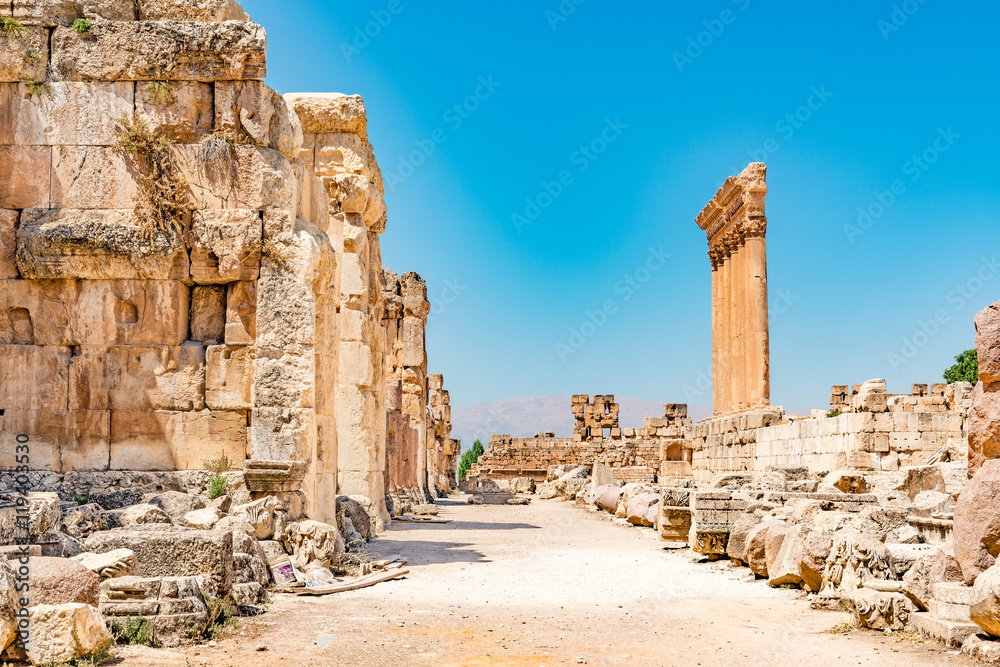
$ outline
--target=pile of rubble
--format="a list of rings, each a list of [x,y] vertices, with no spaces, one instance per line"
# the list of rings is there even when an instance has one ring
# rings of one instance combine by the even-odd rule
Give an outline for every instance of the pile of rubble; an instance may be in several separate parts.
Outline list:
[[[150,645],[166,648],[203,637],[221,608],[234,615],[257,614],[269,587],[322,586],[336,581],[332,570],[346,550],[364,551],[374,527],[373,518],[361,503],[344,495],[337,499],[337,526],[308,519],[302,511],[304,496],[300,491],[253,498],[245,486],[230,484],[225,495],[213,499],[206,492],[162,491],[105,494],[66,501],[54,492],[0,493],[0,659],[42,665],[100,653],[112,644],[116,630],[146,625]]]

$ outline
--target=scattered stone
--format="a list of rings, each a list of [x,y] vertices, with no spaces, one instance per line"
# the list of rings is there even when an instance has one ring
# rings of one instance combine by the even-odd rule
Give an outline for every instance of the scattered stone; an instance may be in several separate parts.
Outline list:
[[[784,521],[774,520],[769,520],[754,526],[750,531],[747,537],[746,562],[753,573],[761,577],[768,577],[767,545],[769,536],[772,531],[783,538],[789,527]],[[780,541],[776,545],[780,550]],[[776,555],[776,550],[772,548]]]
[[[509,485],[510,491],[513,493],[534,493],[536,488],[536,484],[534,479],[530,477],[518,477],[510,480]]]
[[[982,628],[989,634],[995,636],[1000,636],[1000,565],[994,565],[978,576],[973,587],[970,615],[971,620]]]
[[[744,512],[737,517],[730,530],[726,550],[727,555],[732,559],[743,562],[747,561],[748,538],[752,529],[763,521],[762,516],[755,512]]]
[[[903,467],[900,472],[905,472],[906,476],[902,483],[895,490],[904,491],[912,501],[922,492],[931,491],[945,493],[947,489],[944,477],[941,468],[937,465]]]
[[[626,520],[633,525],[650,526],[654,525],[655,521],[655,516],[660,500],[659,494],[651,493],[635,494],[629,501],[626,516]]]
[[[86,552],[72,558],[72,559],[98,575],[101,580],[127,576],[138,576],[139,572],[134,553],[128,549],[117,549],[112,551],[100,554],[95,554]]]
[[[812,592],[819,592],[823,587],[823,578],[827,560],[830,554],[833,541],[833,533],[823,530],[814,530],[806,536],[800,553],[799,572],[805,588]]]
[[[117,520],[121,527],[131,527],[146,524],[171,524],[172,520],[168,514],[157,506],[150,504],[141,504],[128,507],[117,514]]]
[[[780,542],[780,547],[772,562],[768,562],[768,571],[769,583],[772,587],[792,585],[797,586],[802,585],[804,580],[800,571],[800,567],[806,542],[813,531],[812,527],[802,524],[791,527]]]
[[[78,657],[100,653],[113,643],[113,638],[96,606],[96,600],[94,605],[79,603],[51,604],[39,604],[30,608],[29,622],[31,630],[26,653],[34,665],[44,665],[67,662]]]
[[[311,567],[317,566],[329,568],[334,557],[344,549],[344,539],[336,527],[313,520],[306,520],[288,525],[281,538],[286,550],[291,556],[292,562],[302,569],[307,571]]]
[[[531,501],[531,497],[521,496],[511,498],[506,501],[506,504],[511,505],[528,505]]]
[[[412,514],[420,516],[436,516],[440,510],[436,505],[430,504],[420,504],[412,507]]]
[[[213,507],[206,507],[206,508],[186,513],[183,517],[181,524],[188,527],[200,530],[210,530],[218,523],[222,516],[219,510]]]
[[[29,571],[29,592],[32,605],[61,605],[67,603],[80,603],[98,606],[100,581],[99,576],[80,563],[64,558],[42,557],[29,557],[27,566]]]
[[[88,503],[62,512],[61,521],[61,532],[82,540],[94,532],[108,529],[108,519],[104,509],[95,503]]]
[[[910,615],[914,610],[911,601],[902,593],[877,591],[867,588],[863,588],[844,593],[843,600],[852,606],[855,618],[859,626],[876,630],[904,630],[909,622]]]
[[[168,515],[174,523],[183,525],[183,518],[186,514],[206,507],[205,502],[198,496],[175,491],[168,491],[148,499],[148,504],[160,509]]]
[[[871,487],[864,475],[859,472],[851,470],[838,470],[830,473],[824,478],[821,484],[821,488],[834,489],[846,494],[862,494],[870,492]]]

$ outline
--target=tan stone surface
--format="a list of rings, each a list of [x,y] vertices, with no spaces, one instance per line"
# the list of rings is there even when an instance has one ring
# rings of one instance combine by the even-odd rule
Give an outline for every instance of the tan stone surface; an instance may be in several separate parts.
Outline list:
[[[196,143],[213,131],[213,103],[212,86],[207,83],[192,81],[141,81],[135,83],[135,110],[139,117],[143,119],[149,129],[159,135],[179,143]]]
[[[202,469],[204,461],[224,454],[238,466],[245,459],[247,438],[247,421],[244,413],[224,411],[192,411],[188,412],[135,410],[114,410],[112,414],[111,428],[110,469],[136,470]]]
[[[254,369],[254,388],[255,404],[259,407],[315,408],[315,381],[316,377],[314,351],[313,347],[293,345],[282,349],[257,347]]]
[[[0,345],[0,403],[8,409],[48,410],[54,412],[65,412],[68,405],[68,391],[69,363],[71,352],[70,348],[55,346],[38,347],[30,345]]]
[[[34,469],[61,471],[102,469],[107,467],[110,441],[110,413],[106,411],[90,411],[58,412],[47,409],[12,409],[8,408],[0,425],[0,467],[14,468],[17,464],[16,457],[17,435],[28,434],[31,447],[31,462]]]
[[[247,410],[253,408],[254,384],[254,347],[230,347],[223,345],[206,347],[206,403],[212,410]]]
[[[16,229],[19,218],[18,211],[0,209],[0,279],[19,278],[15,256],[16,252]]]
[[[0,208],[7,209],[46,208],[50,205],[50,174],[52,158],[52,149],[44,146],[0,146]]]
[[[251,427],[251,458],[258,460],[311,461],[316,441],[316,418],[314,410],[301,408],[255,407],[252,412]]]
[[[227,300],[225,334],[225,341],[227,345],[246,345],[253,344],[256,338],[257,282],[245,281],[239,281],[230,284],[227,293]]]
[[[16,36],[0,38],[0,82],[22,82],[30,80],[41,82],[46,81],[49,56],[49,34],[45,28],[30,26]]]
[[[290,163],[279,153],[271,149],[239,144],[231,145],[223,138],[214,138],[196,145],[178,144],[170,147],[169,151],[179,174],[189,185],[188,200],[198,209],[217,209],[221,208],[259,210],[271,207],[293,212],[297,197],[293,170]]]
[[[234,20],[239,21],[249,20],[240,4],[234,0],[136,0],[139,20],[156,21],[168,20],[181,21],[213,22]]]
[[[159,232],[151,238],[142,235],[133,208],[115,210],[45,209],[28,209],[22,213],[22,222],[17,232],[19,269],[23,278],[34,280],[69,279],[188,279],[188,258],[180,239],[175,234]]]
[[[346,95],[338,93],[317,94],[313,93],[287,93],[284,97],[290,103],[301,120],[303,132],[307,134],[319,134],[337,132],[344,132],[356,134],[363,140],[367,140],[367,122],[364,102],[359,95]]]
[[[126,209],[134,207],[139,190],[140,171],[114,147],[61,145],[52,148],[52,179],[50,208],[103,209]]]
[[[66,662],[78,656],[98,653],[113,644],[113,638],[96,607],[85,604],[73,603],[56,605],[39,605],[31,608],[29,620],[31,632],[27,653],[33,664],[40,665]]]
[[[224,341],[225,330],[227,290],[225,286],[197,286],[192,288],[191,295],[190,338],[202,342],[213,341],[217,343]]]
[[[106,281],[100,280],[39,282],[22,280],[0,281],[0,312],[10,309],[26,309],[30,318],[33,340],[36,345],[179,345],[188,338],[189,292],[187,287],[176,281]]]
[[[136,19],[134,0],[13,0],[13,15],[27,25],[35,25],[54,26],[59,25],[70,26],[80,15],[90,19],[99,18],[115,21],[131,21]]]
[[[67,28],[57,28],[52,36],[52,71],[57,79],[65,81],[113,81],[120,80],[213,81],[219,79],[263,79],[266,75],[265,53],[266,33],[262,27],[251,22],[232,22],[199,24],[171,21],[141,21],[137,22],[97,22],[85,36]]]
[[[200,410],[204,409],[205,381],[205,352],[201,343],[188,343],[179,347],[82,347],[70,362],[70,410]]]

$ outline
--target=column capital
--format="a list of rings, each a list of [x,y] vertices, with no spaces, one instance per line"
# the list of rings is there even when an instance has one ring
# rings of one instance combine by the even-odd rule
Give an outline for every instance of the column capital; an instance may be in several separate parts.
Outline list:
[[[766,234],[767,224],[767,219],[763,216],[749,217],[740,224],[742,234],[748,238],[764,238]]]

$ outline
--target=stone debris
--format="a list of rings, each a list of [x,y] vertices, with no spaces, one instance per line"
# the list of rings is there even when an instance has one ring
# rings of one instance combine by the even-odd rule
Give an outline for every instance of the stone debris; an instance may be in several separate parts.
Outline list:
[[[58,664],[83,656],[99,653],[113,644],[113,638],[101,614],[94,605],[79,603],[59,604],[36,604],[30,608],[29,620],[31,631],[26,647],[27,656],[34,665]]]

